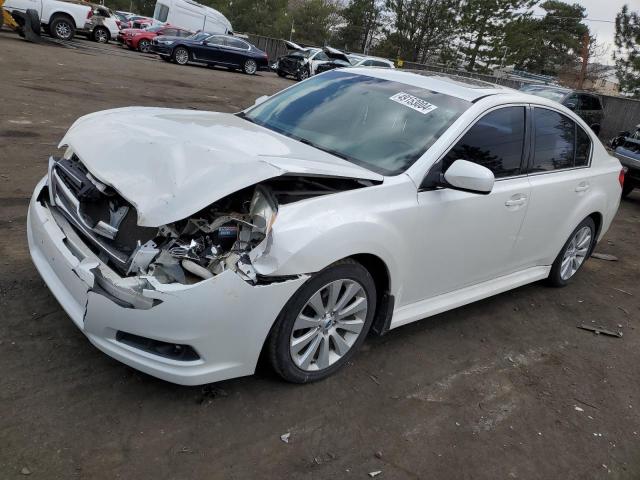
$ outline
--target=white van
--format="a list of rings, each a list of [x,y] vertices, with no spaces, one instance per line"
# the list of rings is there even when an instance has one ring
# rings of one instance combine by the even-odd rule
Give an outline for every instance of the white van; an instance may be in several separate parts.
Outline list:
[[[153,18],[161,22],[165,22],[173,26],[193,31],[203,31],[215,34],[226,34],[232,32],[232,27],[228,19],[218,11],[210,7],[205,6],[191,0],[158,0],[156,3]]]

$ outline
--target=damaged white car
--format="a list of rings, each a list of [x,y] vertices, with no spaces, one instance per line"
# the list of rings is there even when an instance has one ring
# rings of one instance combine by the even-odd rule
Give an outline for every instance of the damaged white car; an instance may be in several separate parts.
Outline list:
[[[173,383],[195,385],[253,373],[262,351],[280,375],[291,382],[308,382],[328,376],[347,362],[370,331],[381,335],[390,329],[543,278],[559,286],[568,283],[610,225],[618,207],[623,173],[617,160],[609,155],[587,125],[570,111],[554,102],[506,89],[438,76],[423,76],[400,71],[359,69],[334,70],[293,86],[236,115],[154,108],[123,108],[80,117],[61,141],[59,154],[50,158],[48,175],[38,183],[29,209],[28,238],[32,259],[46,283],[77,326],[97,348],[128,365]]]

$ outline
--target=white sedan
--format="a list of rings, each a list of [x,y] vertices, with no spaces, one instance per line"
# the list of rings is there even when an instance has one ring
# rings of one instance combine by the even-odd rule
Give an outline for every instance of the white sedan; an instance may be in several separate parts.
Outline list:
[[[357,68],[330,71],[293,86],[237,114],[154,108],[126,108],[94,113],[78,119],[60,142],[60,154],[50,158],[48,175],[37,184],[29,209],[28,240],[33,261],[48,286],[74,322],[97,348],[130,366],[174,383],[194,385],[252,374],[262,350],[280,376],[297,383],[322,379],[347,364],[370,331],[380,336],[391,329],[541,279],[560,287],[570,282],[609,227],[618,208],[623,178],[622,167],[578,116],[553,101],[486,84],[392,70]]]

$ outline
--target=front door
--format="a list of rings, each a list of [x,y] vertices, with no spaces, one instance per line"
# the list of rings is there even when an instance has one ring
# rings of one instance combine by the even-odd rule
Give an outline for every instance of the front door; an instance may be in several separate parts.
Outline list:
[[[209,37],[200,45],[194,48],[193,51],[195,59],[200,61],[214,63],[223,63],[224,53],[224,36],[215,35],[210,37]]]
[[[415,230],[407,233],[413,240],[412,254],[415,259],[399,305],[405,305],[453,291],[517,271],[518,261],[517,246],[520,232],[527,210],[530,194],[529,180],[523,172],[526,140],[526,107],[522,105],[495,109],[481,117],[463,136],[441,161],[432,167],[444,172],[456,160],[462,159],[478,163],[492,170],[497,180],[491,193],[484,195],[442,188],[419,191]]]

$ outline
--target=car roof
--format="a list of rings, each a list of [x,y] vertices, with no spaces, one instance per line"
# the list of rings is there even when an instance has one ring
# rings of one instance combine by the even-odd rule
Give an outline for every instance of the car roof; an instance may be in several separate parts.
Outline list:
[[[426,71],[416,70],[387,69],[363,67],[357,68],[347,68],[342,71],[364,75],[405,84],[434,91],[467,100],[472,102],[488,95],[503,93],[520,93],[512,89],[471,78]]]

